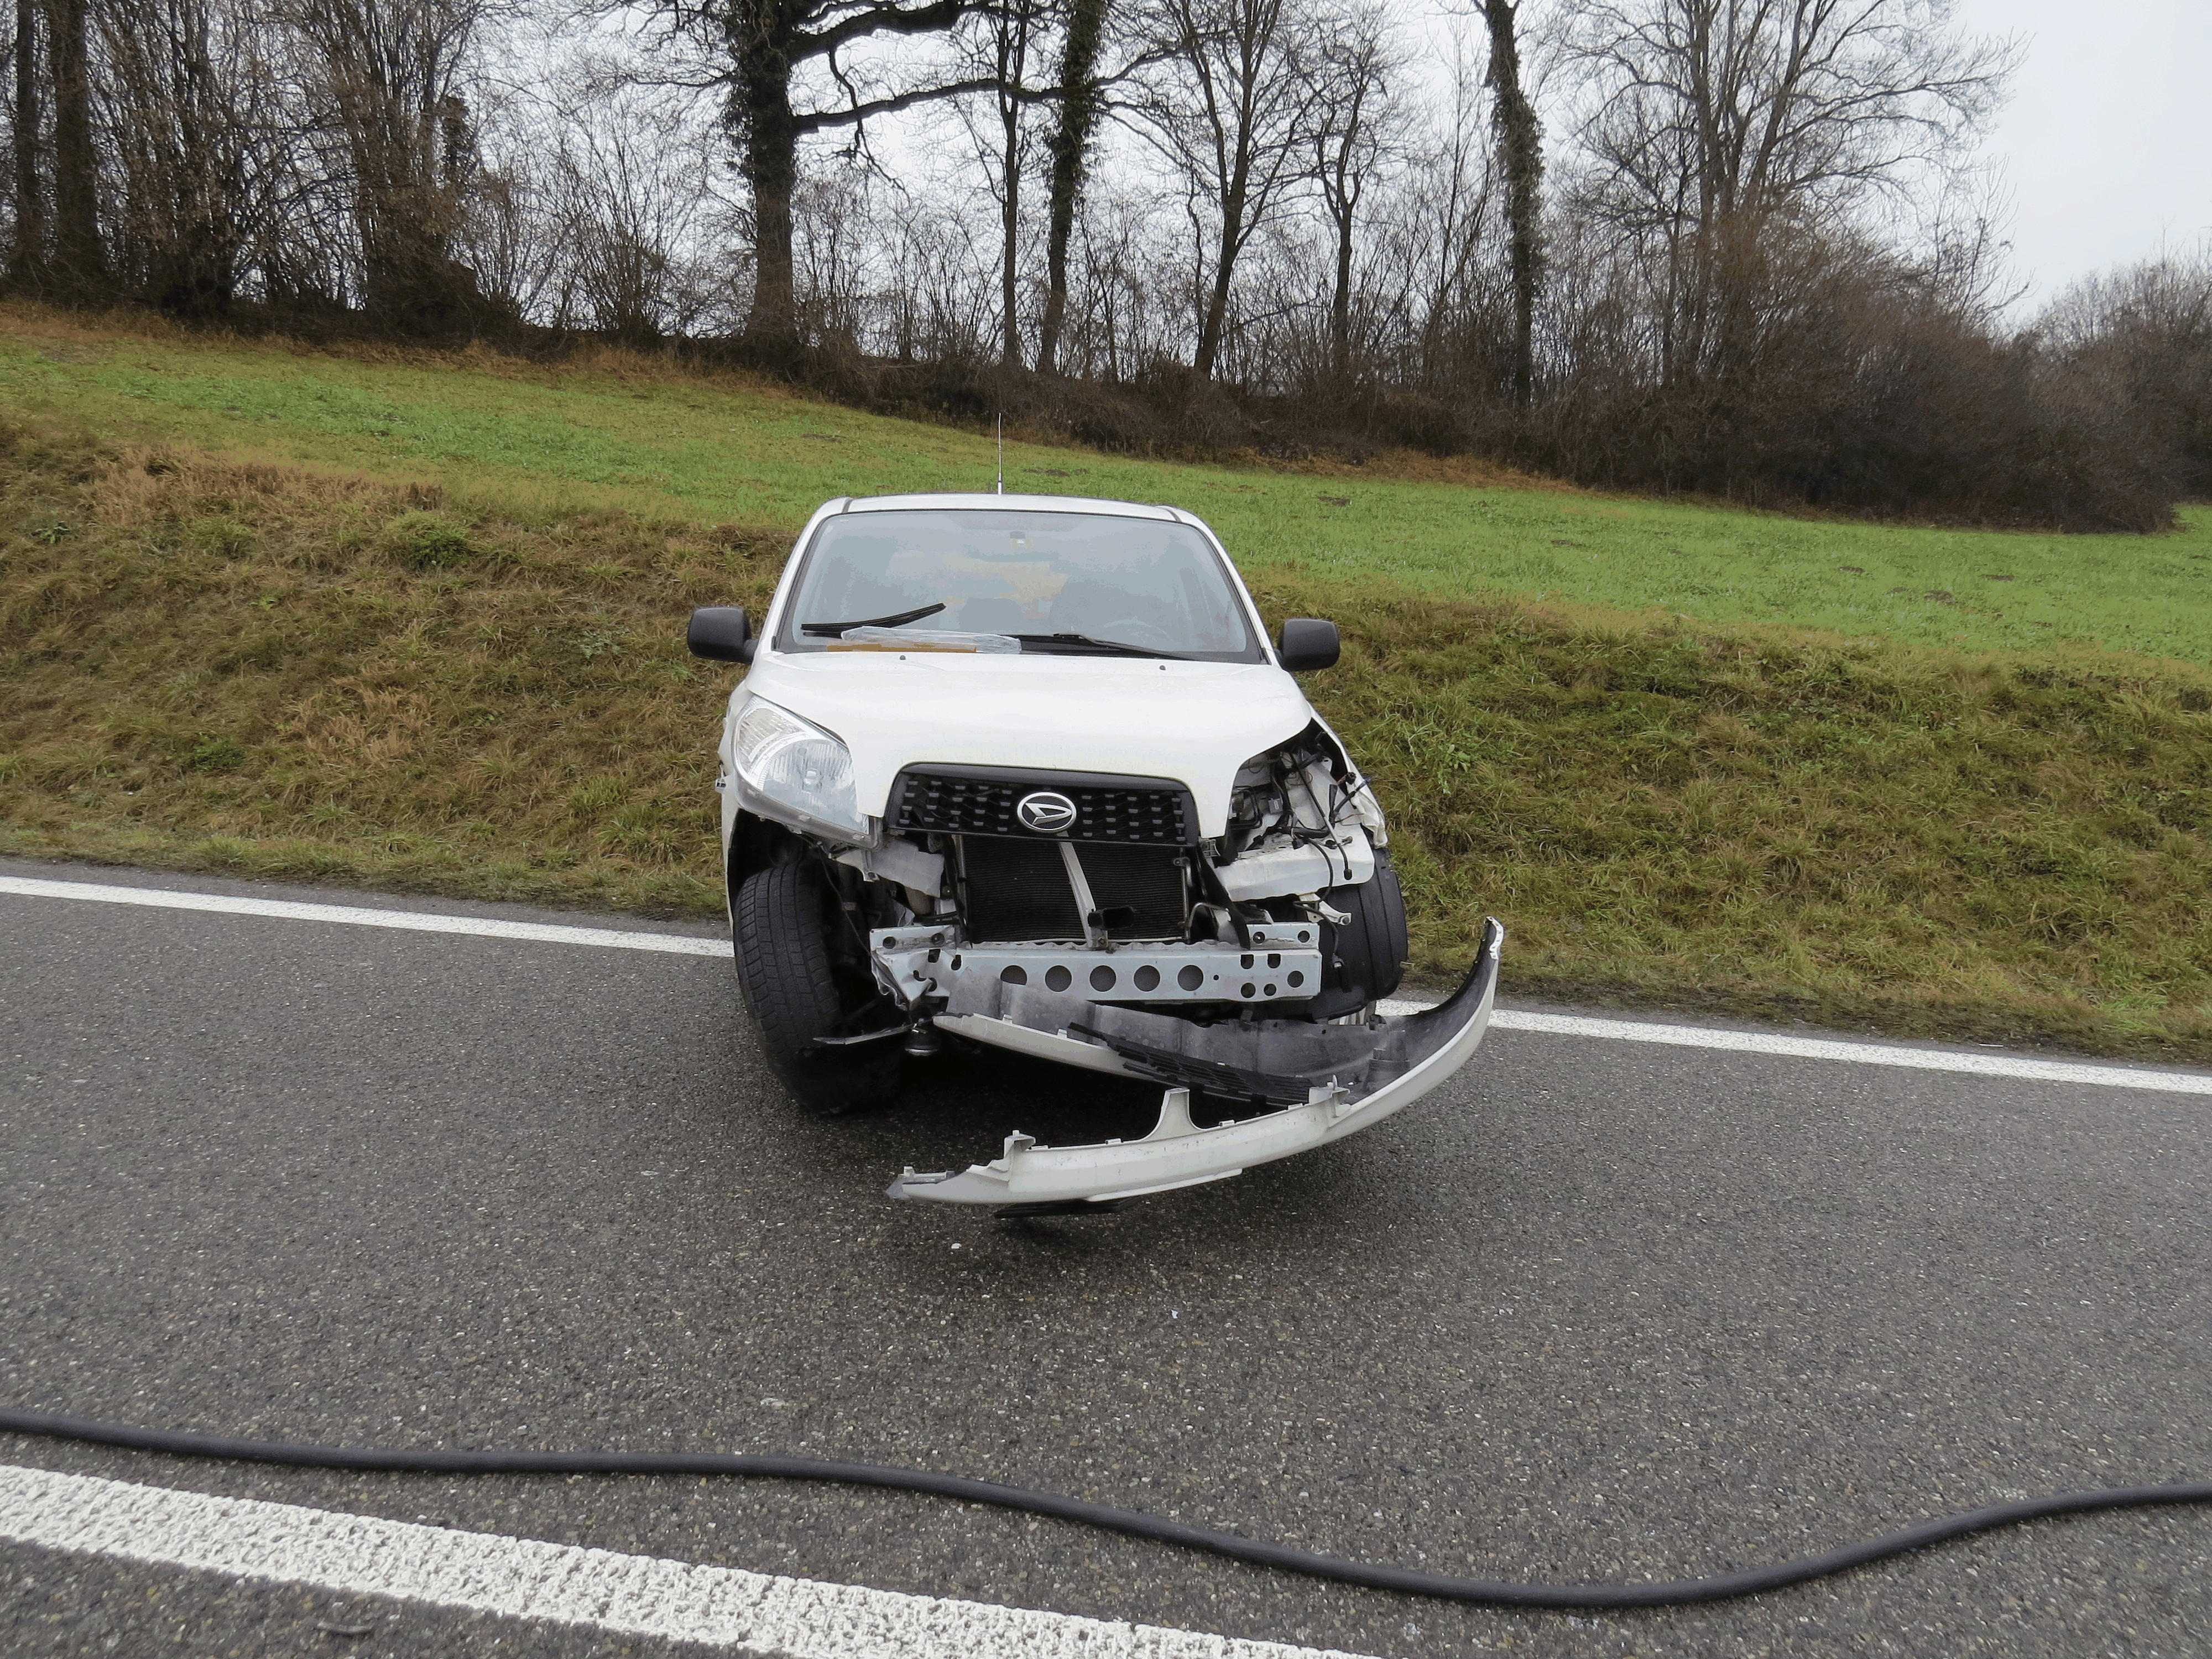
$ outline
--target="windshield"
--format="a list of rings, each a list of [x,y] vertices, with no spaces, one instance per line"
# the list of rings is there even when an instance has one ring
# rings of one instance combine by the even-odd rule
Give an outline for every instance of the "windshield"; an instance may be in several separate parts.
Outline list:
[[[817,531],[775,645],[785,653],[829,649],[823,623],[890,623],[901,633],[1022,635],[1024,652],[1093,652],[1109,645],[1134,647],[1139,652],[1226,661],[1263,661],[1232,580],[1212,544],[1200,532],[1175,522],[1102,514],[984,509],[860,512],[830,517]]]

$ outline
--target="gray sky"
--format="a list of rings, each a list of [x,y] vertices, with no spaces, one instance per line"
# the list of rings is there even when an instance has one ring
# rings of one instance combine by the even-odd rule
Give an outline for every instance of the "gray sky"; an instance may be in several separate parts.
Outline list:
[[[2013,100],[1996,119],[1984,153],[2002,161],[2015,205],[2010,235],[2017,277],[2033,285],[2020,308],[2029,309],[2078,276],[2197,244],[2212,230],[2212,101],[2205,89],[2212,60],[2212,2],[2193,0],[1960,0],[1956,21],[1972,33],[2028,36],[2027,56],[2014,80]]]

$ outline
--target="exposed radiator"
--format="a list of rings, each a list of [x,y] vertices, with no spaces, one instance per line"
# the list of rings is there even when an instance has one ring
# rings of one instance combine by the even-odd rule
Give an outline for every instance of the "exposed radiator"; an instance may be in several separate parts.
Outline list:
[[[1178,939],[1183,937],[1188,910],[1184,869],[1177,863],[1182,849],[1092,843],[1075,848],[1097,903],[1103,911],[1127,908],[1133,915],[1109,929],[1115,939]]]
[[[968,938],[977,942],[1082,940],[1085,933],[1056,841],[965,836],[957,838],[966,887],[964,913]]]
[[[964,836],[958,838],[966,885],[967,935],[975,943],[1082,939],[1085,934],[1057,840]],[[1095,901],[1103,912],[1129,911],[1109,929],[1115,939],[1172,939],[1182,938],[1188,908],[1180,848],[1091,843],[1076,848]]]

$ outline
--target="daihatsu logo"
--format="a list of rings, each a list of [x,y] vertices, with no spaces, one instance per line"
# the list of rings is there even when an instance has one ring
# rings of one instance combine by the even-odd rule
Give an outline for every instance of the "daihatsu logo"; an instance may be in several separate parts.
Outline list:
[[[1016,813],[1021,823],[1029,829],[1042,834],[1060,834],[1073,825],[1078,815],[1077,806],[1068,797],[1056,792],[1041,791],[1026,795],[1017,804]]]

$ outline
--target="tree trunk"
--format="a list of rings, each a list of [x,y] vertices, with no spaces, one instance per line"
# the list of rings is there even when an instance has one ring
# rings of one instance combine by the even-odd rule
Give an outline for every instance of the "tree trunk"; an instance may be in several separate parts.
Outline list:
[[[776,353],[788,352],[798,345],[793,243],[793,199],[797,180],[797,147],[787,84],[779,77],[772,82],[747,87],[750,111],[745,160],[754,209],[756,263],[755,290],[745,332],[757,343]]]
[[[911,35],[949,30],[977,0],[933,0],[909,8],[885,0],[838,17],[842,0],[726,0],[719,18],[733,70],[725,121],[743,145],[742,167],[752,200],[756,285],[744,337],[757,354],[772,361],[792,362],[801,343],[795,292],[793,199],[798,182],[798,143],[803,135],[847,125],[954,94],[986,89],[988,82],[933,86],[830,110],[794,111],[791,97],[792,72],[800,62],[830,57],[847,42],[883,33]],[[677,5],[678,16],[697,15]]]
[[[1522,86],[1513,0],[1483,0],[1491,46],[1490,81],[1494,91],[1493,118],[1502,171],[1505,175],[1509,262],[1515,307],[1513,391],[1516,405],[1525,409],[1532,399],[1534,375],[1533,326],[1534,302],[1543,266],[1540,223],[1541,165],[1540,126]]]
[[[1077,208],[1086,174],[1089,148],[1102,111],[1103,96],[1095,77],[1108,0],[1073,0],[1060,73],[1060,99],[1058,121],[1050,141],[1046,302],[1041,324],[1036,368],[1040,374],[1055,373],[1066,307],[1068,252]]]
[[[729,12],[728,30],[737,74],[732,112],[744,139],[744,168],[752,200],[756,267],[754,294],[744,333],[750,343],[773,360],[787,360],[799,343],[795,304],[793,198],[797,182],[798,125],[790,100],[791,48],[778,0],[740,0]]]
[[[1010,369],[1021,368],[1022,356],[1018,307],[1018,254],[1019,167],[1018,108],[1003,106],[1006,136],[1004,162],[1004,199],[1002,204],[1002,363]]]
[[[1340,387],[1349,381],[1351,364],[1350,299],[1352,290],[1354,258],[1354,210],[1349,197],[1340,195],[1335,218],[1337,238],[1335,267],[1330,311],[1330,331],[1333,374]]]
[[[1328,311],[1329,378],[1340,393],[1349,390],[1353,379],[1352,311],[1359,209],[1370,186],[1388,167],[1376,125],[1388,123],[1388,79],[1395,69],[1372,12],[1353,19],[1347,31],[1324,43],[1314,69],[1322,124],[1316,136],[1313,176],[1336,240]]]
[[[48,0],[47,28],[54,110],[53,150],[53,261],[56,276],[67,287],[72,299],[82,301],[97,296],[107,285],[106,263],[99,229],[97,160],[93,139],[86,0]]]
[[[1243,218],[1246,204],[1245,158],[1239,155],[1236,175],[1224,201],[1220,244],[1217,251],[1215,270],[1193,362],[1193,371],[1202,379],[1212,379],[1225,328],[1226,311],[1233,282],[1233,273],[1243,234]]]
[[[11,118],[14,155],[13,203],[15,234],[8,270],[8,285],[19,290],[35,290],[40,284],[46,260],[46,217],[40,167],[40,82],[38,74],[40,0],[15,0],[15,105]]]
[[[999,83],[997,102],[1002,129],[1001,362],[1008,368],[1020,368],[1023,356],[1018,311],[1021,106],[1011,94],[1019,88],[1025,70],[1028,21],[1024,17],[1019,25],[1022,33],[1011,54],[1002,43],[998,68]]]

